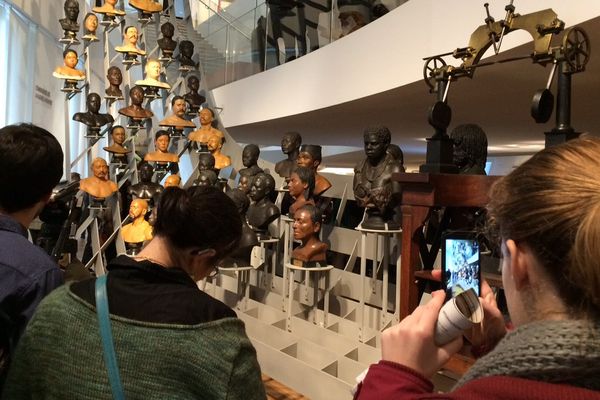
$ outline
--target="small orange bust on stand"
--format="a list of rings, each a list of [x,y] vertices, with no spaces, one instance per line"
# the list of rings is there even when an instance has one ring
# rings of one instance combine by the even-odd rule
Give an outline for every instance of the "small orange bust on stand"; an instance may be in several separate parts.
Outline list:
[[[80,180],[80,190],[85,192],[98,199],[104,199],[118,191],[118,187],[116,183],[108,179],[109,169],[106,161],[101,158],[95,158],[92,164],[92,168],[93,176]]]
[[[141,199],[136,199],[132,201],[129,211],[129,216],[134,220],[130,223],[125,225],[121,228],[121,234],[124,242],[137,244],[146,241],[151,240],[153,236],[152,227],[149,222],[145,220],[145,216],[148,210],[148,204],[147,200]]]

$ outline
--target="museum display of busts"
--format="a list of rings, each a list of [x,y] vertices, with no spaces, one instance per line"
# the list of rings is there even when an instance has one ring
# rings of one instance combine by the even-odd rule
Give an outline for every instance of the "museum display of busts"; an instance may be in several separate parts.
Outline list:
[[[270,194],[275,190],[275,180],[270,174],[264,173],[258,173],[252,180],[249,196],[252,202],[247,211],[247,221],[249,225],[256,233],[260,239],[268,238],[268,225],[280,216],[280,211],[276,205],[270,200]]]
[[[167,83],[160,81],[161,65],[159,61],[154,59],[148,59],[146,63],[145,70],[145,79],[136,81],[135,84],[141,86],[155,88],[169,89],[172,87]]]
[[[92,12],[99,14],[103,14],[105,20],[112,20],[116,16],[122,16],[126,13],[122,10],[114,8],[119,0],[105,0],[102,6],[98,7],[93,7]]]
[[[123,226],[121,229],[121,236],[126,244],[136,244],[151,240],[153,236],[153,230],[151,225],[144,219],[148,211],[148,204],[147,200],[141,199],[136,199],[131,202],[129,210],[129,215],[132,220],[132,222]]]
[[[123,78],[122,73],[119,67],[115,66],[111,66],[107,72],[107,80],[109,83],[109,87],[105,89],[105,93],[107,98],[119,99],[123,99],[123,94],[120,85],[122,84]]]
[[[236,267],[249,266],[251,254],[253,247],[259,244],[258,238],[256,234],[249,226],[246,221],[246,215],[250,202],[247,196],[240,190],[233,189],[226,192],[227,196],[234,202],[241,217],[242,221],[242,233],[237,248],[232,251],[223,261],[222,264],[225,268],[230,267]]]
[[[320,145],[305,144],[300,147],[297,162],[298,165],[312,169],[315,175],[315,183],[314,196],[321,196],[331,187],[331,183],[321,175],[316,172],[322,160],[321,147]]]
[[[275,166],[275,172],[280,176],[284,178],[289,178],[292,171],[297,164],[297,160],[302,139],[299,133],[295,132],[289,132],[283,135],[281,142],[281,149],[283,153],[287,155],[287,159],[277,162]]]
[[[201,125],[199,129],[190,133],[188,137],[189,141],[197,142],[198,147],[201,144],[207,145],[211,137],[217,137],[223,144],[224,137],[223,133],[219,130],[213,127],[214,113],[210,108],[204,108],[199,112],[200,122]]]
[[[107,162],[101,158],[95,158],[92,163],[92,176],[79,180],[80,190],[87,193],[96,199],[103,200],[119,190],[116,183],[109,180],[109,170]]]
[[[174,51],[177,46],[177,41],[173,40],[175,29],[174,24],[167,22],[162,24],[160,29],[163,36],[157,40],[157,42],[162,53],[162,58],[171,59],[173,55]]]
[[[246,167],[241,169],[237,172],[243,176],[253,176],[264,171],[257,164],[260,154],[260,150],[258,146],[254,144],[248,144],[243,148],[242,155],[242,164]]]
[[[78,55],[76,51],[72,49],[68,49],[63,52],[63,56],[64,66],[59,66],[53,71],[53,76],[57,78],[62,79],[69,81],[77,81],[84,80],[86,76],[84,71],[78,70],[76,68],[78,61]]]
[[[179,54],[178,58],[180,65],[180,70],[189,70],[194,68],[198,65],[192,59],[194,51],[194,43],[188,40],[184,40],[179,43]]]
[[[165,180],[164,184],[164,188],[173,187],[180,187],[181,183],[181,179],[180,175],[176,174],[173,174],[168,176]]]
[[[106,151],[112,154],[111,163],[116,164],[120,164],[122,165],[127,164],[127,155],[132,152],[124,145],[126,134],[124,127],[119,125],[115,125],[111,127],[110,133],[112,140],[112,145],[102,148]]]
[[[186,128],[195,128],[196,126],[193,122],[185,119],[186,109],[187,104],[185,100],[182,96],[174,96],[172,100],[171,99],[172,114],[168,116],[159,122],[159,126],[168,127],[174,128],[175,130],[180,131]]]
[[[140,86],[135,86],[130,89],[130,97],[131,105],[127,107],[121,109],[117,112],[122,115],[128,116],[133,123],[132,125],[138,126],[143,124],[144,121],[153,117],[153,112],[144,108],[143,108],[142,104],[144,99],[144,89]]]
[[[132,200],[138,199],[139,198],[144,199],[149,201],[150,206],[154,206],[160,195],[164,189],[161,185],[152,181],[154,173],[154,169],[152,165],[145,161],[143,161],[138,165],[139,183],[130,186],[127,190],[128,197]]]
[[[366,158],[357,164],[354,170],[355,174],[353,183],[354,195],[358,205],[366,209],[366,215],[361,225],[362,229],[384,230],[399,229],[399,222],[394,220],[394,209],[397,205],[401,194],[400,184],[392,179],[392,174],[404,172],[402,164],[386,151],[391,140],[391,134],[388,128],[384,126],[373,126],[364,130],[364,146]]]
[[[315,181],[314,173],[307,167],[296,166],[290,176],[289,183],[288,182],[289,195],[294,199],[294,203],[289,208],[289,214],[293,216],[296,211],[305,204],[315,204],[313,196]]]
[[[65,18],[59,19],[59,21],[64,32],[64,37],[60,40],[75,44],[79,44],[79,42],[76,37],[76,36],[79,31],[80,27],[77,19],[79,15],[79,4],[77,0],[65,0],[64,4],[64,8]]]
[[[142,50],[137,47],[138,37],[138,29],[134,26],[127,26],[124,30],[124,38],[123,45],[115,47],[115,51],[125,54],[126,60],[132,61],[136,59],[138,55],[145,56],[147,51]]]
[[[82,113],[74,113],[72,120],[80,122],[87,126],[87,137],[99,137],[101,127],[107,124],[111,124],[115,121],[111,114],[103,114],[99,113],[101,102],[101,97],[96,93],[89,93],[86,100],[87,111]]]
[[[84,34],[83,39],[84,39],[90,42],[99,41],[96,35],[96,31],[98,26],[98,20],[97,16],[93,13],[87,13],[84,18],[83,24],[84,28]]]
[[[183,97],[189,106],[188,115],[196,116],[201,106],[206,102],[206,98],[198,93],[200,81],[198,77],[194,76],[190,76],[187,80],[187,85],[189,92],[185,93]]]
[[[321,222],[322,218],[321,211],[315,206],[311,204],[306,204],[295,211],[294,215],[293,230],[294,240],[301,240],[301,245],[294,249],[291,256],[293,261],[299,261],[308,267],[305,263],[316,263],[323,264],[326,260],[326,253],[328,249],[328,245],[319,240],[319,234],[321,227]]]
[[[144,13],[157,13],[163,11],[163,4],[159,3],[152,0],[129,0],[129,5]]]
[[[222,139],[215,135],[209,137],[207,145],[209,151],[213,156],[215,160],[215,169],[220,170],[227,167],[231,165],[231,158],[228,156],[221,153],[222,145]]]
[[[158,130],[155,134],[155,151],[147,153],[144,157],[144,160],[153,162],[162,163],[178,163],[179,159],[178,155],[173,153],[168,152],[168,148],[170,143],[170,137],[168,132],[164,130]]]
[[[475,124],[465,124],[455,127],[451,132],[450,137],[453,141],[453,162],[459,169],[459,174],[482,175],[486,175],[485,169],[487,158],[487,149],[488,143],[486,134],[481,127]]]

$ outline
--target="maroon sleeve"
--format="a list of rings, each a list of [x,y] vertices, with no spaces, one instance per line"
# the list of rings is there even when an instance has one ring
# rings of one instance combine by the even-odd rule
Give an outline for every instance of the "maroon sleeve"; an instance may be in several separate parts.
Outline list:
[[[424,394],[431,394],[433,390],[433,386],[432,382],[417,372],[403,365],[383,360],[376,364],[371,365],[368,373],[363,381],[359,386],[354,399],[357,400],[388,400],[397,399],[418,398]]]

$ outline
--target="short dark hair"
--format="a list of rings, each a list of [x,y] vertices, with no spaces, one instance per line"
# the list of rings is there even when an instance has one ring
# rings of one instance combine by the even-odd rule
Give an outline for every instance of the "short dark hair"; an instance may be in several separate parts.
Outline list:
[[[305,152],[311,155],[313,159],[318,161],[321,162],[322,160],[322,149],[320,145],[306,144],[302,144],[299,151],[301,153]]]
[[[304,204],[304,205],[297,209],[296,212],[303,211],[307,211],[309,214],[313,223],[321,223],[322,221],[322,212],[319,208],[314,205],[310,204]]]
[[[255,144],[248,144],[243,148],[243,152],[248,151],[250,151],[254,156],[258,158],[260,154],[260,150],[258,146]]]
[[[29,208],[42,199],[45,195],[49,194],[62,177],[63,171],[63,152],[57,139],[45,129],[32,124],[21,124],[17,125],[10,125],[0,129],[0,188],[0,208],[10,213]]]
[[[307,183],[307,188],[304,193],[304,198],[308,200],[309,199],[313,198],[315,185],[315,174],[313,170],[309,168],[301,166],[297,166],[292,170],[292,174],[295,173],[297,174],[301,182]]]
[[[377,125],[368,127],[364,131],[364,135],[365,139],[368,135],[376,135],[378,140],[385,143],[390,144],[391,140],[391,133],[389,129],[385,126],[381,125]]]
[[[73,49],[71,48],[69,48],[63,51],[63,58],[65,58],[67,54],[72,53],[74,53],[78,58],[78,53]]]
[[[186,249],[194,247],[211,248],[217,252],[217,258],[221,258],[237,246],[242,230],[242,221],[234,202],[219,189],[212,187],[203,187],[193,186],[187,189],[182,189],[175,187],[169,187],[163,192],[158,203],[156,221],[154,225],[154,234],[167,239],[172,246],[181,249]]]
[[[171,101],[171,106],[173,106],[177,100],[183,100],[185,101],[184,97],[177,95],[173,97]]]
[[[155,133],[155,140],[162,136],[170,136],[168,131],[164,130],[160,129],[162,130],[157,130]]]

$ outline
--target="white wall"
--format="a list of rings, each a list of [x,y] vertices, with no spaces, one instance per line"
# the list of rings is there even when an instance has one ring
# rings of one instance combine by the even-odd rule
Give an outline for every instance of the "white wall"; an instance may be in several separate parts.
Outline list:
[[[217,106],[224,108],[221,118],[227,128],[301,113],[335,105],[392,89],[422,79],[423,58],[467,46],[470,35],[478,26],[484,23],[485,11],[481,3],[468,0],[458,0],[450,3],[432,0],[410,0],[381,18],[350,35],[310,54],[276,68],[215,89],[213,95]],[[520,0],[515,3],[517,13],[525,14],[551,7],[565,23],[570,26],[600,15],[600,0],[582,0],[575,3],[562,0],[549,0],[542,2],[534,0]],[[514,32],[507,36],[503,43],[503,51],[532,40],[526,32]],[[490,6],[490,12],[498,20],[504,18],[506,0],[494,0]]]

